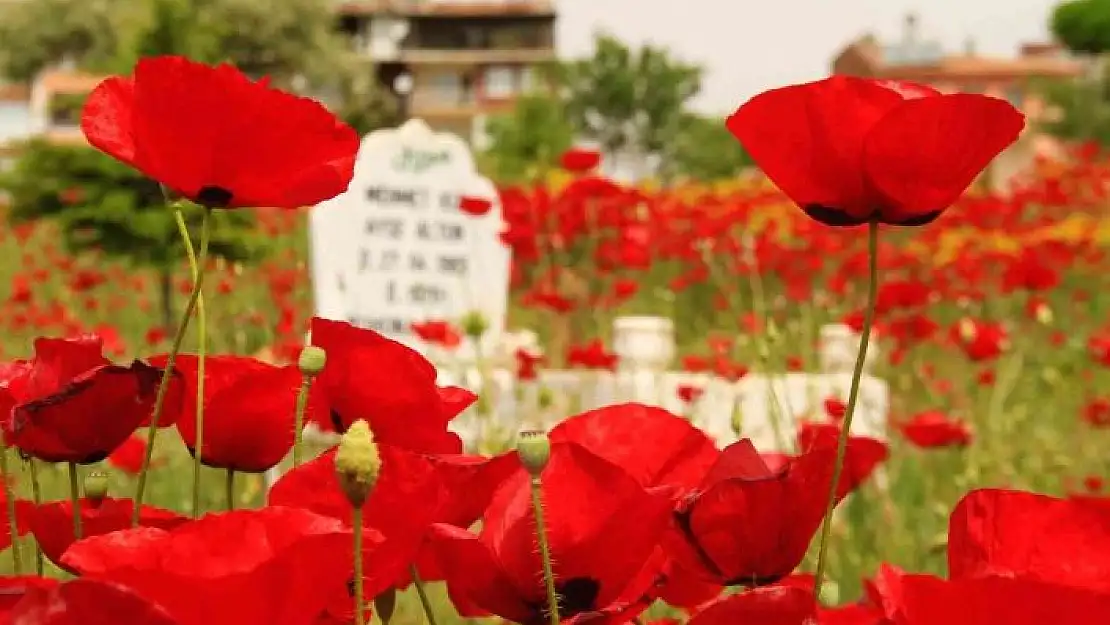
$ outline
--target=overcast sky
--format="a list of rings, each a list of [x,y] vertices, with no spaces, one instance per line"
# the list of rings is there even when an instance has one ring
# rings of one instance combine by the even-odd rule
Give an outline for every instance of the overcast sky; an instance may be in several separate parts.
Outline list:
[[[698,106],[706,112],[728,113],[745,99],[767,88],[825,77],[834,53],[853,39],[870,31],[884,40],[896,40],[902,33],[905,14],[917,11],[922,36],[938,39],[947,49],[958,53],[970,36],[981,54],[1012,56],[1022,42],[1047,40],[1047,19],[1055,0],[557,0],[560,16],[558,34],[559,51],[565,55],[580,55],[590,51],[593,32],[602,29],[630,42],[651,42],[667,46],[679,57],[702,64],[709,70]]]

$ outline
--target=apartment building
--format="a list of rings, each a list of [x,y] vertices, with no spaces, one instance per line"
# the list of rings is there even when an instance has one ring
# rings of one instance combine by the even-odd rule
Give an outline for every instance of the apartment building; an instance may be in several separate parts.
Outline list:
[[[556,60],[554,33],[556,14],[553,0],[369,0],[338,2],[339,28],[350,36],[356,51],[376,63],[379,82],[400,97],[406,115],[425,119],[433,128],[448,131],[481,144],[487,116],[507,110],[518,96],[543,82],[538,67]]]

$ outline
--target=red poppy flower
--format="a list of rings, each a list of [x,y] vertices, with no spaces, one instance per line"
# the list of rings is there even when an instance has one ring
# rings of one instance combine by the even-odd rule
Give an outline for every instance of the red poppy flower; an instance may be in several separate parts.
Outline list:
[[[590,369],[615,370],[620,358],[614,353],[607,351],[600,339],[595,339],[584,345],[572,345],[568,347],[567,360],[571,366],[579,366]]]
[[[854,452],[846,456],[842,472],[839,497],[845,497],[859,487],[889,456],[889,449],[886,443],[880,440],[868,437],[850,436],[849,442]],[[820,447],[835,449],[838,445],[841,426],[830,423],[819,424],[804,422],[799,429],[797,436],[798,449],[804,452]]]
[[[815,602],[812,592],[794,586],[768,586],[749,590],[721,598],[705,607],[689,620],[688,625],[729,625],[745,623],[764,625],[809,625],[816,622]]]
[[[517,379],[521,381],[535,380],[538,376],[537,370],[537,365],[544,361],[544,356],[531,353],[524,349],[518,349],[513,353],[517,364]]]
[[[0,576],[0,623],[11,624],[11,612],[14,607],[21,602],[24,597],[37,591],[48,591],[59,584],[58,579],[28,575],[18,576]]]
[[[833,421],[837,423],[842,422],[847,410],[847,406],[844,401],[836,397],[828,397],[823,402],[823,408],[826,415]]]
[[[205,380],[204,445],[201,460],[207,466],[245,472],[263,472],[277,465],[291,450],[294,440],[296,398],[301,382],[301,375],[296,366],[277,367],[252,358],[236,356],[210,356],[205,359]],[[182,375],[185,398],[181,403],[181,415],[176,417],[177,429],[190,452],[196,449],[196,391],[198,375],[198,357],[184,354],[175,359],[175,367]],[[150,359],[160,365],[166,361],[164,355]]]
[[[600,153],[596,150],[581,148],[572,148],[565,151],[560,158],[561,165],[565,170],[576,173],[585,173],[596,169],[600,163],[601,159]]]
[[[385,445],[378,445],[382,468],[378,481],[363,507],[364,526],[380,534],[381,540],[368,551],[364,587],[369,596],[374,596],[407,578],[409,565],[415,562],[432,523],[439,522],[469,526],[480,516],[496,487],[518,465],[513,457],[504,457],[490,461],[475,457],[457,456],[433,457]],[[301,508],[342,521],[349,528],[353,521],[351,506],[338,485],[334,461],[336,450],[332,450],[284,474],[271,488],[268,498],[269,504]]]
[[[962,94],[943,95],[922,85],[840,76],[766,91],[745,103],[727,120],[727,125],[765,174],[810,217],[830,226],[851,226],[875,220],[892,225],[923,225],[934,220],[963,193],[994,157],[1016,140],[1025,125],[1023,115],[1005,101],[982,95]]]
[[[169,612],[183,625],[242,625],[246,623],[266,623],[270,625],[305,625],[324,612],[340,596],[348,596],[347,585],[352,565],[350,532],[339,521],[298,509],[270,507],[261,509],[212,514],[170,530],[142,527],[89,538],[73,544],[63,557],[63,563],[83,576],[119,583]]]
[[[414,333],[423,341],[449,349],[457,347],[461,344],[462,337],[460,333],[446,321],[441,321],[434,320],[430,321],[412,323],[411,326]]]
[[[905,422],[897,426],[907,440],[916,447],[927,449],[943,447],[963,447],[969,445],[972,439],[972,433],[968,425],[960,421],[950,418],[938,411],[925,411],[915,415]]]
[[[147,448],[147,442],[142,436],[132,435],[114,450],[107,458],[108,464],[129,475],[136,475],[141,471]],[[151,466],[158,466],[160,462],[152,460]]]
[[[953,579],[994,576],[1022,578],[1110,593],[1110,510],[1090,505],[1081,500],[1066,500],[1032,493],[994,489],[970,491],[958,504],[950,517],[948,547],[949,576]]]
[[[683,403],[688,404],[696,402],[704,393],[704,389],[698,386],[691,384],[680,384],[676,389],[676,395]]]
[[[266,207],[297,208],[314,205],[346,191],[350,182],[359,145],[359,136],[317,102],[270,88],[265,80],[254,82],[230,65],[208,66],[181,57],[167,56],[140,59],[132,77],[111,77],[101,83],[88,98],[82,116],[82,131],[93,146],[138,170],[193,201],[209,207]]]
[[[563,420],[550,431],[549,437],[552,442],[566,441],[575,443],[621,468],[645,487],[671,486],[686,490],[696,487],[716,461],[720,453],[707,435],[688,421],[660,408],[637,404],[624,404],[599,408]],[[627,436],[631,432],[635,432],[636,436]]]
[[[1110,594],[1101,593],[1026,579],[991,578],[950,581],[923,575],[906,575],[900,579],[900,625],[1042,625],[1046,623],[1066,623],[1070,625],[1104,625],[1110,610]]]
[[[126,625],[182,625],[164,610],[125,587],[111,582],[83,578],[72,580],[60,585],[55,583],[46,588],[36,588],[29,590],[10,612],[9,620],[4,622],[14,625],[119,625],[121,615],[126,615]]]
[[[38,338],[34,344],[34,358],[9,380],[5,390],[9,397],[0,403],[11,402],[10,418],[1,421],[8,442],[27,454],[49,462],[93,463],[104,459],[150,417],[162,370],[138,361],[126,366],[110,364],[101,352],[102,342],[96,336],[71,339]],[[166,399],[171,403],[178,395]]]
[[[459,453],[463,447],[459,436],[447,430],[449,422],[477,399],[473,393],[457,387],[440,388],[436,384],[437,371],[430,362],[413,350],[370,330],[361,329],[347,323],[314,318],[311,324],[311,343],[327,351],[327,363],[311,388],[314,401],[319,407],[313,416],[323,428],[344,431],[356,420],[363,419],[369,423],[378,442],[430,453]]]
[[[707,579],[725,585],[762,585],[772,583],[791,573],[800,563],[813,536],[823,519],[837,451],[833,446],[818,445],[786,462],[773,472],[748,440],[744,439],[726,448],[704,479],[700,489],[686,496],[676,510],[675,519],[678,531],[669,536],[667,546],[675,557]],[[837,500],[848,494],[848,484],[859,478],[847,471],[842,474]],[[858,464],[853,457],[861,452],[858,443],[849,440],[845,466]]]
[[[466,214],[474,216],[484,216],[492,209],[492,202],[488,199],[465,195],[460,198],[459,207],[460,211]]]
[[[73,506],[69,500],[49,502],[39,506],[30,514],[30,527],[44,555],[57,565],[62,566],[62,555],[75,541],[73,530]],[[82,537],[87,538],[130,528],[134,504],[133,500],[108,498],[97,500],[82,498],[80,504],[82,523]],[[140,526],[170,530],[189,520],[172,511],[150,506],[144,504],[140,510]]]
[[[666,526],[671,503],[665,494],[646,490],[619,467],[570,442],[552,443],[550,460],[542,475],[542,496],[545,503],[545,521],[562,617],[566,621],[596,616],[628,619],[645,606],[637,602],[653,582],[650,576],[638,575],[652,554]],[[463,616],[496,615],[523,625],[538,625],[546,622],[546,596],[541,563],[537,550],[528,474],[521,468],[502,485],[487,508],[479,536],[454,526],[437,525],[437,550],[453,603]]]

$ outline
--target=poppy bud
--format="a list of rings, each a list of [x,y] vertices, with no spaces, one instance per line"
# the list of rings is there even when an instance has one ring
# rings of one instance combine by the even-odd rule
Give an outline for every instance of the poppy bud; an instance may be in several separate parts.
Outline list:
[[[388,625],[394,614],[396,606],[396,589],[389,588],[377,596],[374,600],[374,605],[375,611],[384,625]]]
[[[360,508],[365,502],[376,483],[381,469],[381,460],[369,426],[365,420],[358,420],[353,423],[341,438],[335,458],[335,466],[341,488],[353,506]]]
[[[830,607],[838,605],[840,600],[839,586],[833,580],[824,580],[818,592],[818,600],[822,606]]]
[[[108,475],[103,472],[92,472],[85,476],[84,481],[84,489],[85,497],[94,505],[98,505],[107,495],[109,488]]]
[[[298,359],[298,367],[302,374],[309,377],[313,377],[317,375],[322,371],[326,364],[326,353],[322,348],[312,345],[306,345],[302,350]]]
[[[551,448],[550,441],[546,433],[541,431],[525,431],[520,433],[517,443],[517,450],[522,463],[531,476],[538,477],[542,472],[550,458]]]
[[[464,316],[460,325],[467,336],[475,340],[479,339],[485,333],[489,326],[488,322],[480,312],[476,311],[471,311]]]
[[[540,409],[546,409],[551,407],[554,402],[554,395],[550,388],[542,387],[538,393],[537,402]]]

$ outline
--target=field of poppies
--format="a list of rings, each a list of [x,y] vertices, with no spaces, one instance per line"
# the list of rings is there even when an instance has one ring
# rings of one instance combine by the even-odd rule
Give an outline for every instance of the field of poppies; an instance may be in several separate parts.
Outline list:
[[[174,283],[180,327],[158,323],[156,276],[94,254],[67,254],[56,225],[44,221],[0,230],[0,393],[5,549],[0,555],[0,625],[361,625],[369,621],[443,624],[487,616],[525,625],[566,622],[788,625],[983,625],[1102,624],[1110,620],[1110,460],[1110,330],[1105,277],[1110,158],[1080,146],[1067,164],[1041,163],[1006,196],[965,189],[1021,129],[1021,116],[1005,103],[982,96],[942,96],[923,87],[839,78],[767,92],[742,106],[728,124],[769,178],[663,189],[627,188],[593,175],[599,156],[584,149],[567,152],[559,181],[502,191],[506,242],[514,251],[509,326],[539,331],[546,353],[516,353],[517,376],[528,381],[540,367],[614,368],[609,321],[626,313],[674,318],[681,352],[674,366],[736,380],[750,373],[817,369],[816,333],[824,323],[843,322],[871,333],[892,398],[888,441],[849,435],[857,393],[825,398],[821,413],[805,415],[790,452],[758,450],[745,440],[721,449],[682,417],[639,405],[614,406],[567,418],[549,432],[528,432],[494,456],[467,455],[448,424],[479,399],[465,389],[437,387],[433,366],[413,352],[368,330],[311,317],[303,207],[342,192],[359,139],[321,107],[253,83],[234,70],[167,57],[142,60],[134,76],[109,79],[89,98],[82,127],[93,146],[164,184],[176,208],[187,202],[212,211],[253,210],[270,242],[267,258],[252,267],[206,262],[207,240],[191,241]],[[425,339],[449,349],[482,324],[434,319],[418,328]],[[299,435],[305,423],[344,434],[339,447],[311,459]],[[294,466],[268,492],[260,475],[292,453]],[[227,136],[260,158],[222,161]],[[262,110],[288,121],[279,140],[255,112]],[[467,197],[462,209],[480,214],[489,204]],[[697,402],[700,388],[682,388],[683,400]]]

